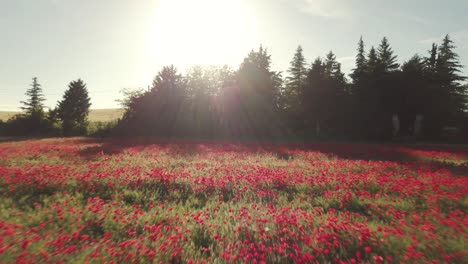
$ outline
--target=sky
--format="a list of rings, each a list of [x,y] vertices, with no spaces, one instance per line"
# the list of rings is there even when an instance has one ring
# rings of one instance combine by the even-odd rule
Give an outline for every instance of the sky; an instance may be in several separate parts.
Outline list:
[[[362,34],[367,50],[373,45],[377,46],[384,35],[388,37],[400,63],[408,59],[416,53],[426,55],[433,42],[439,42],[447,32],[454,41],[462,64],[468,66],[468,0],[396,0],[392,1],[374,0],[137,0],[0,0],[0,111],[17,111],[33,76],[37,77],[47,99],[45,103],[46,107],[53,107],[62,96],[69,82],[81,78],[87,83],[93,108],[117,108],[122,89],[146,88],[163,65],[174,64],[182,73],[192,65],[214,65],[227,64],[235,70],[250,50],[262,44],[271,53],[274,70],[282,71],[284,76],[298,44],[302,46],[308,63],[332,50],[342,64],[343,69],[347,74],[353,68],[357,42]],[[468,76],[468,69],[464,68],[463,74]]]

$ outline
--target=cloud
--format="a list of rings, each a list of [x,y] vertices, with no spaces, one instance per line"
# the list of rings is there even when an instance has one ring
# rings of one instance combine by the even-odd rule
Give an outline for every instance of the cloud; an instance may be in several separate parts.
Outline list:
[[[350,15],[350,11],[345,2],[337,0],[293,0],[298,8],[301,12],[315,16],[331,18],[345,18]]]

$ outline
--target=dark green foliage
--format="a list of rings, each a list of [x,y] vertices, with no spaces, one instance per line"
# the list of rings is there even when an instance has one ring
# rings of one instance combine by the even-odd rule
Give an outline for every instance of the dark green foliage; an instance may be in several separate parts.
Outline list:
[[[31,86],[26,92],[27,97],[29,98],[25,101],[21,101],[21,105],[22,103],[24,106],[20,108],[24,111],[25,115],[38,119],[42,118],[44,114],[44,108],[43,101],[45,101],[41,85],[37,82],[37,77],[34,77]]]
[[[82,134],[86,134],[87,118],[91,104],[86,85],[81,79],[76,80],[69,83],[68,88],[65,92],[61,101],[59,101],[57,109],[51,112],[52,115],[56,115],[61,122],[64,135],[68,136],[71,135]]]
[[[248,54],[238,71],[234,72],[227,67],[206,67],[196,66],[190,69],[184,77],[172,66],[164,67],[155,78],[151,90],[144,92],[128,93],[126,98],[122,102],[127,111],[118,126],[117,131],[124,134],[154,136],[167,139],[180,138],[204,139],[225,138],[240,140],[266,140],[271,139],[280,134],[281,126],[279,116],[279,95],[281,83],[280,74],[270,70],[270,56],[264,48],[260,47],[258,51],[253,51]]]
[[[397,61],[397,56],[393,54],[393,51],[390,46],[389,43],[388,38],[384,37],[381,42],[377,50],[379,70],[383,72],[390,72],[398,70],[399,66],[399,64],[395,62]]]
[[[20,114],[14,116],[4,123],[0,125],[0,136],[12,136],[43,137],[47,137],[56,136],[60,135],[60,129],[57,128],[54,123],[43,117],[39,118],[31,118],[31,116]]]
[[[258,51],[251,51],[244,60],[239,69],[235,75],[235,84],[226,88],[224,102],[231,101],[229,106],[226,108],[228,116],[226,117],[227,125],[232,137],[238,137],[242,139],[252,138],[255,139],[268,139],[280,134],[280,120],[278,120],[279,108],[279,97],[281,84],[279,74],[271,70],[271,57],[266,50],[261,45]]]
[[[423,117],[422,130],[426,137],[438,137],[443,126],[449,125],[462,127],[467,114],[466,87],[460,84],[465,79],[459,75],[460,66],[451,41],[447,36],[439,47],[434,44],[427,59],[415,55],[400,67],[387,38],[383,38],[377,49],[373,47],[366,53],[363,38],[359,40],[355,67],[350,75],[353,83],[348,83],[333,52],[328,53],[324,59],[317,58],[308,70],[305,66],[305,60],[300,45],[295,53],[283,85],[281,74],[271,70],[271,57],[262,46],[256,51],[252,50],[243,61],[238,70],[234,72],[226,68],[214,68],[193,67],[184,77],[172,66],[163,68],[154,81],[151,89],[127,94],[123,104],[127,111],[123,119],[118,125],[118,129],[127,133],[154,136],[161,138],[182,138],[269,141],[287,138],[310,140],[315,137],[369,139],[388,139],[402,136],[406,137],[414,135],[416,116]],[[392,131],[392,119],[395,115],[399,120],[399,131]]]
[[[31,88],[27,92],[28,100],[23,102],[25,113],[0,124],[0,133],[19,135],[52,133],[60,121],[64,135],[85,134],[88,127],[92,136],[116,135],[149,136],[161,139],[191,139],[204,140],[221,139],[260,142],[282,140],[302,141],[316,138],[367,139],[381,140],[415,138],[440,139],[444,129],[466,134],[468,110],[468,87],[465,83],[466,77],[461,75],[461,65],[452,40],[447,35],[439,45],[433,44],[426,58],[415,55],[400,66],[388,39],[384,36],[377,48],[372,47],[366,52],[363,38],[359,38],[355,66],[350,75],[352,81],[348,82],[334,53],[330,52],[323,58],[317,58],[308,68],[302,46],[298,46],[290,64],[287,77],[283,79],[280,72],[272,70],[271,56],[263,46],[247,54],[237,71],[226,67],[210,67],[194,66],[183,75],[173,65],[164,67],[156,76],[147,90],[124,91],[124,99],[120,101],[125,111],[123,118],[116,123],[103,124],[99,123],[88,124],[87,119],[90,103],[86,86],[82,80],[71,82],[61,102],[46,115],[43,109],[42,90],[35,77]]]
[[[179,137],[183,136],[185,129],[184,124],[186,120],[186,110],[187,91],[184,78],[176,71],[178,70],[172,65],[163,68],[154,79],[152,85],[149,90],[145,92],[139,91],[132,93],[128,93],[127,98],[123,100],[123,105],[127,108],[119,127],[122,133],[129,134],[151,135],[166,138],[174,136]],[[134,129],[138,126],[138,130]]]
[[[426,104],[425,134],[433,138],[441,137],[441,129],[445,126],[462,126],[467,114],[467,88],[461,84],[467,78],[459,74],[462,67],[459,61],[458,56],[454,51],[455,47],[448,34],[439,46],[433,44],[432,48],[429,52],[429,56],[425,60],[424,76],[425,82],[425,106]]]
[[[447,34],[439,47],[436,68],[437,76],[440,82],[442,90],[446,93],[447,105],[451,107],[446,110],[451,114],[456,115],[463,112],[467,102],[466,87],[460,84],[468,78],[460,75],[462,65],[460,64],[458,55],[454,51],[455,47],[452,40],[450,38]]]
[[[377,53],[374,47],[371,47],[370,51],[369,51],[366,68],[368,73],[372,73],[377,71],[379,64],[379,60],[377,56]]]
[[[301,91],[305,83],[307,77],[306,60],[303,54],[303,49],[299,45],[290,64],[288,71],[289,75],[286,79],[285,88],[282,96],[284,99],[283,108],[290,110],[293,112],[297,112],[300,106],[299,102],[299,98],[301,94]]]
[[[306,83],[303,92],[302,103],[304,106],[304,118],[306,122],[307,130],[306,139],[313,135],[318,136],[329,136],[336,137],[343,134],[343,129],[345,108],[346,82],[344,75],[341,71],[341,65],[336,60],[336,56],[330,51],[324,60],[318,58],[314,61],[308,74]]]
[[[25,92],[28,97],[26,101],[21,101],[23,113],[13,116],[6,122],[0,124],[0,135],[5,136],[33,136],[38,137],[59,135],[59,132],[55,126],[53,121],[49,120],[44,111],[43,101],[45,101],[41,85],[38,82],[36,77],[34,77],[30,88]]]
[[[367,71],[367,61],[364,42],[362,36],[361,37],[358,43],[358,50],[357,48],[358,53],[356,56],[355,63],[355,67],[350,75],[350,76],[355,84],[357,84],[361,82],[364,77],[364,76]],[[357,85],[355,85],[354,89],[358,89],[360,87]]]

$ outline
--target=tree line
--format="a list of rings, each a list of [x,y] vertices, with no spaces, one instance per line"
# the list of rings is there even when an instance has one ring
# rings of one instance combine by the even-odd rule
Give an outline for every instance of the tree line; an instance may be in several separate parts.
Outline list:
[[[453,128],[461,135],[468,135],[468,86],[463,84],[466,79],[461,73],[462,66],[451,38],[447,34],[438,45],[434,43],[425,56],[415,55],[400,65],[388,39],[384,37],[378,46],[367,48],[362,38],[358,42],[354,68],[348,77],[341,71],[341,65],[332,51],[308,64],[301,46],[297,47],[286,76],[271,69],[271,56],[263,46],[248,53],[236,71],[226,66],[193,66],[183,76],[174,65],[164,67],[155,77],[151,85],[145,90],[127,91],[121,103],[125,110],[125,114],[110,132],[114,135],[133,136],[148,136],[167,139],[217,139],[266,141],[290,139],[310,140],[315,138],[370,139],[382,140],[398,137],[437,139],[443,136],[444,128]],[[55,110],[49,112],[49,119],[60,120],[63,132],[76,131],[86,123],[86,115],[89,108],[89,100],[79,116],[73,105],[64,98]]]
[[[466,78],[460,74],[461,65],[452,40],[447,34],[438,46],[434,43],[426,56],[415,55],[400,66],[397,62],[397,57],[391,47],[388,39],[384,37],[378,46],[367,49],[362,38],[358,42],[355,66],[348,79],[344,74],[335,54],[331,51],[323,57],[317,57],[310,65],[304,56],[302,46],[298,47],[291,61],[287,77],[283,78],[282,73],[271,70],[271,57],[263,46],[249,53],[236,71],[223,67],[194,67],[183,77],[174,66],[164,67],[155,78],[149,90],[130,93],[124,102],[126,112],[117,129],[121,133],[129,135],[146,135],[164,138],[216,138],[266,140],[288,138],[308,139],[316,138],[371,139],[387,139],[395,137],[418,137],[434,139],[442,136],[444,127],[455,127],[459,130],[466,129],[468,104],[467,87],[462,85]]]
[[[29,89],[26,91],[27,101],[21,101],[22,107],[22,113],[14,116],[5,123],[0,122],[0,134],[12,136],[60,136],[85,135],[87,130],[88,124],[87,118],[91,104],[86,85],[81,79],[76,80],[69,83],[68,88],[64,93],[62,100],[58,101],[56,107],[46,112],[43,102],[45,101],[42,87],[39,83],[37,77],[34,77]]]

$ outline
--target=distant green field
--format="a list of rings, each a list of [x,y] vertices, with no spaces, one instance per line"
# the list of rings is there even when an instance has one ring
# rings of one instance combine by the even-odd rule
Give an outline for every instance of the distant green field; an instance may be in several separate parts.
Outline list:
[[[89,121],[94,122],[99,122],[97,121],[105,122],[115,120],[119,118],[123,115],[124,110],[122,109],[91,109],[90,112],[89,117]],[[6,121],[7,120],[13,116],[20,113],[21,112],[4,111],[0,111],[0,120]]]

